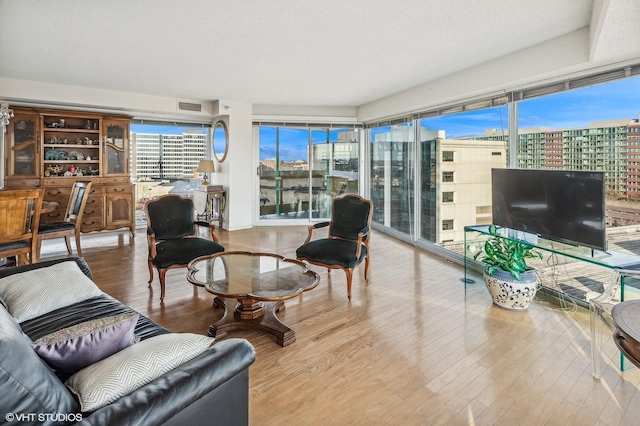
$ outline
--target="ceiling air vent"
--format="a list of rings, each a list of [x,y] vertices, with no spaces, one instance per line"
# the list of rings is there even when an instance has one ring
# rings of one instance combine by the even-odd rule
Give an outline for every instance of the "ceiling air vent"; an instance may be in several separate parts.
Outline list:
[[[197,103],[182,102],[178,102],[178,109],[184,111],[190,111],[201,112],[202,110],[202,105]]]

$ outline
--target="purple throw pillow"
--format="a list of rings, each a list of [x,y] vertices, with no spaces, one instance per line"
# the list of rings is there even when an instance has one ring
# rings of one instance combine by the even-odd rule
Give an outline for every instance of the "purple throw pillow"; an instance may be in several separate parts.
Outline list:
[[[139,315],[135,313],[125,313],[120,315],[92,320],[59,330],[34,341],[32,346],[36,352],[50,367],[59,372],[72,374],[137,342],[134,332]]]

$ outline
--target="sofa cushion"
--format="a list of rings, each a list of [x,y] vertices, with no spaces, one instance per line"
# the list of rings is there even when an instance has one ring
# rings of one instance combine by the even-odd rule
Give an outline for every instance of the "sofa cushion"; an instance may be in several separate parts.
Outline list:
[[[58,330],[98,318],[103,318],[124,313],[138,312],[120,302],[107,294],[103,294],[100,296],[89,299],[61,308],[24,322],[20,323],[22,330],[34,341],[44,336],[52,333]],[[135,334],[139,341],[156,335],[169,333],[169,331],[149,319],[143,315],[140,315],[135,331]]]
[[[175,334],[157,335],[127,348],[81,370],[69,378],[66,382],[67,387],[79,398],[82,412],[91,412],[113,402],[197,356],[206,350],[214,342],[213,338],[196,334],[187,333]]]
[[[16,413],[55,413],[62,414],[77,412],[77,403],[71,394],[46,364],[37,355],[30,346],[30,341],[24,335],[20,327],[6,309],[0,307],[0,382],[2,390],[1,407],[10,407],[10,411]]]
[[[65,306],[103,294],[101,290],[81,271],[76,262],[72,261],[67,261],[44,268],[31,270],[11,275],[0,279],[0,297],[8,307],[8,311],[19,323],[39,316]]]
[[[114,316],[92,320],[59,330],[43,337],[33,342],[32,346],[38,355],[42,358],[56,371],[72,374],[135,343],[134,329],[140,316],[136,313],[132,312]]]

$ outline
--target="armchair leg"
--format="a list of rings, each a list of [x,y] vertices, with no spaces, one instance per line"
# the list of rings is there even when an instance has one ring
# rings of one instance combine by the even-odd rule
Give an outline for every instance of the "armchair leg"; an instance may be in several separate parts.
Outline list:
[[[148,286],[150,289],[153,279],[153,266],[151,258],[148,258],[148,267],[150,275],[150,277],[148,282]]]
[[[353,269],[345,269],[347,284],[347,293],[349,301],[351,300],[352,276],[353,278]]]
[[[365,262],[364,275],[365,280],[368,284],[369,277],[368,279],[368,274],[370,259],[368,254],[365,258]]]
[[[161,287],[161,291],[160,300],[163,301],[165,296],[165,281],[166,269],[159,269],[159,279]]]

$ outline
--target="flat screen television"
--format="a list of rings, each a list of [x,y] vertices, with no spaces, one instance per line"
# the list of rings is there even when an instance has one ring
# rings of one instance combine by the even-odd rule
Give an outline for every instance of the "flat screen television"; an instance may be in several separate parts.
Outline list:
[[[494,169],[492,171],[492,207],[493,223],[498,226],[524,231],[548,239],[580,246],[585,246],[595,249],[606,250],[606,218],[604,176],[604,172],[586,171],[520,169]]]

